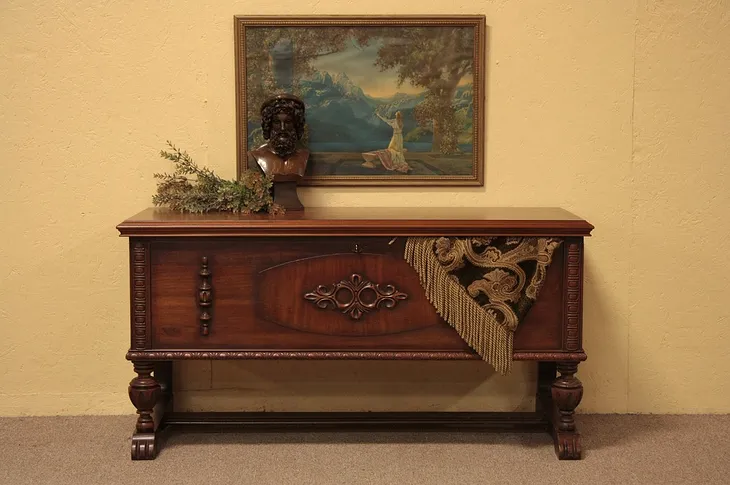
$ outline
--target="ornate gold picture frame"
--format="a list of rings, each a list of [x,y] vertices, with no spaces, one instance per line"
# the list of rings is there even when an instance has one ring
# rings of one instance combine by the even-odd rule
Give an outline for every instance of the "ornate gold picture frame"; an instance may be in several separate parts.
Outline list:
[[[304,140],[311,154],[306,173],[300,185],[482,186],[484,182],[485,16],[471,16],[331,17],[288,17],[234,16],[235,36],[238,175],[248,167],[247,152],[263,143],[259,110],[262,102],[271,95],[283,92],[295,94],[305,101],[307,126]]]

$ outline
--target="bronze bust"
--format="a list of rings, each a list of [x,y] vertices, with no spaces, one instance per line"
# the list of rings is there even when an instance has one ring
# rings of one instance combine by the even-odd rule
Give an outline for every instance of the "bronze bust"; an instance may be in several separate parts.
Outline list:
[[[262,171],[273,179],[273,197],[275,202],[287,210],[300,210],[304,208],[297,196],[297,182],[304,176],[309,156],[309,151],[298,145],[304,133],[305,119],[305,106],[302,100],[292,94],[281,94],[270,98],[264,102],[261,108],[261,124],[264,138],[267,142],[255,149],[248,152],[249,166],[255,161]]]
[[[309,150],[297,146],[304,133],[305,117],[305,107],[302,100],[292,94],[282,94],[273,97],[264,102],[261,108],[261,124],[264,138],[267,142],[255,149],[248,152],[249,162],[253,159],[266,175],[272,176],[274,182],[281,181],[298,181],[304,174],[309,156]]]

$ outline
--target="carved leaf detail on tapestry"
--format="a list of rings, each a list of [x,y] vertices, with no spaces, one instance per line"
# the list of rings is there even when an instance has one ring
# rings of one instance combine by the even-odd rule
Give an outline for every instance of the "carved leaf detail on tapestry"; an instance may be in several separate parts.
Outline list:
[[[441,265],[449,272],[455,280],[465,284],[468,276],[456,274],[460,269],[465,273],[472,273],[476,279],[466,286],[469,295],[480,303],[482,307],[494,315],[499,323],[512,330],[516,329],[519,320],[516,311],[508,304],[516,304],[523,298],[535,299],[544,280],[547,266],[551,263],[552,252],[560,244],[560,240],[549,238],[466,238],[460,239],[441,237],[435,241],[435,252]],[[529,284],[527,274],[523,267],[526,262],[535,264]],[[469,271],[469,266],[489,270],[479,275]],[[478,298],[481,293],[488,301]]]
[[[525,291],[526,296],[532,299],[536,299],[545,279],[547,273],[547,269],[552,261],[552,254],[560,245],[562,241],[560,239],[548,238],[537,238],[537,266],[534,274],[528,286]]]
[[[324,285],[317,286],[315,290],[304,295],[305,299],[312,302],[321,309],[335,309],[340,310],[354,320],[358,320],[366,313],[372,310],[382,308],[394,308],[398,301],[408,299],[408,294],[399,291],[392,285],[383,285],[377,284],[356,273],[350,276],[349,280],[343,280],[330,286]]]

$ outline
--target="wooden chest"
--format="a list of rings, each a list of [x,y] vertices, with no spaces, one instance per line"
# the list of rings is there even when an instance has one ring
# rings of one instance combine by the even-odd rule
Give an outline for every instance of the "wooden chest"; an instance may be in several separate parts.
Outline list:
[[[583,390],[575,374],[578,362],[586,359],[581,343],[583,237],[588,236],[593,226],[562,209],[502,208],[432,209],[313,208],[280,216],[220,214],[196,215],[173,213],[163,209],[149,209],[119,224],[118,231],[130,239],[131,309],[131,343],[127,358],[133,362],[137,376],[130,384],[130,397],[140,413],[133,440],[132,457],[138,459],[153,459],[158,449],[157,435],[166,425],[205,422],[233,424],[318,424],[365,425],[370,421],[393,423],[419,422],[423,425],[498,425],[497,419],[487,413],[439,413],[430,417],[420,413],[368,413],[368,417],[345,412],[324,416],[319,413],[279,413],[197,416],[170,412],[173,393],[170,365],[175,359],[479,359],[427,300],[416,272],[402,257],[407,236],[554,236],[564,238],[552,261],[538,299],[515,332],[513,359],[539,361],[538,409],[529,416],[510,416],[507,423],[551,429],[560,458],[579,458],[580,439],[572,416]]]

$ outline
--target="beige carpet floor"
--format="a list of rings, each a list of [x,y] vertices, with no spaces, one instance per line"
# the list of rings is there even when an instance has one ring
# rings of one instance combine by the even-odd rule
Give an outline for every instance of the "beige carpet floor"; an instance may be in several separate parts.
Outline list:
[[[156,461],[132,462],[129,457],[130,435],[134,420],[132,415],[105,417],[0,418],[0,484],[152,484],[370,484],[591,484],[730,484],[730,416],[581,415],[577,418],[584,438],[584,460],[577,462],[560,462],[555,457],[551,440],[547,434],[516,434],[460,432],[255,433],[198,433],[173,432]]]

